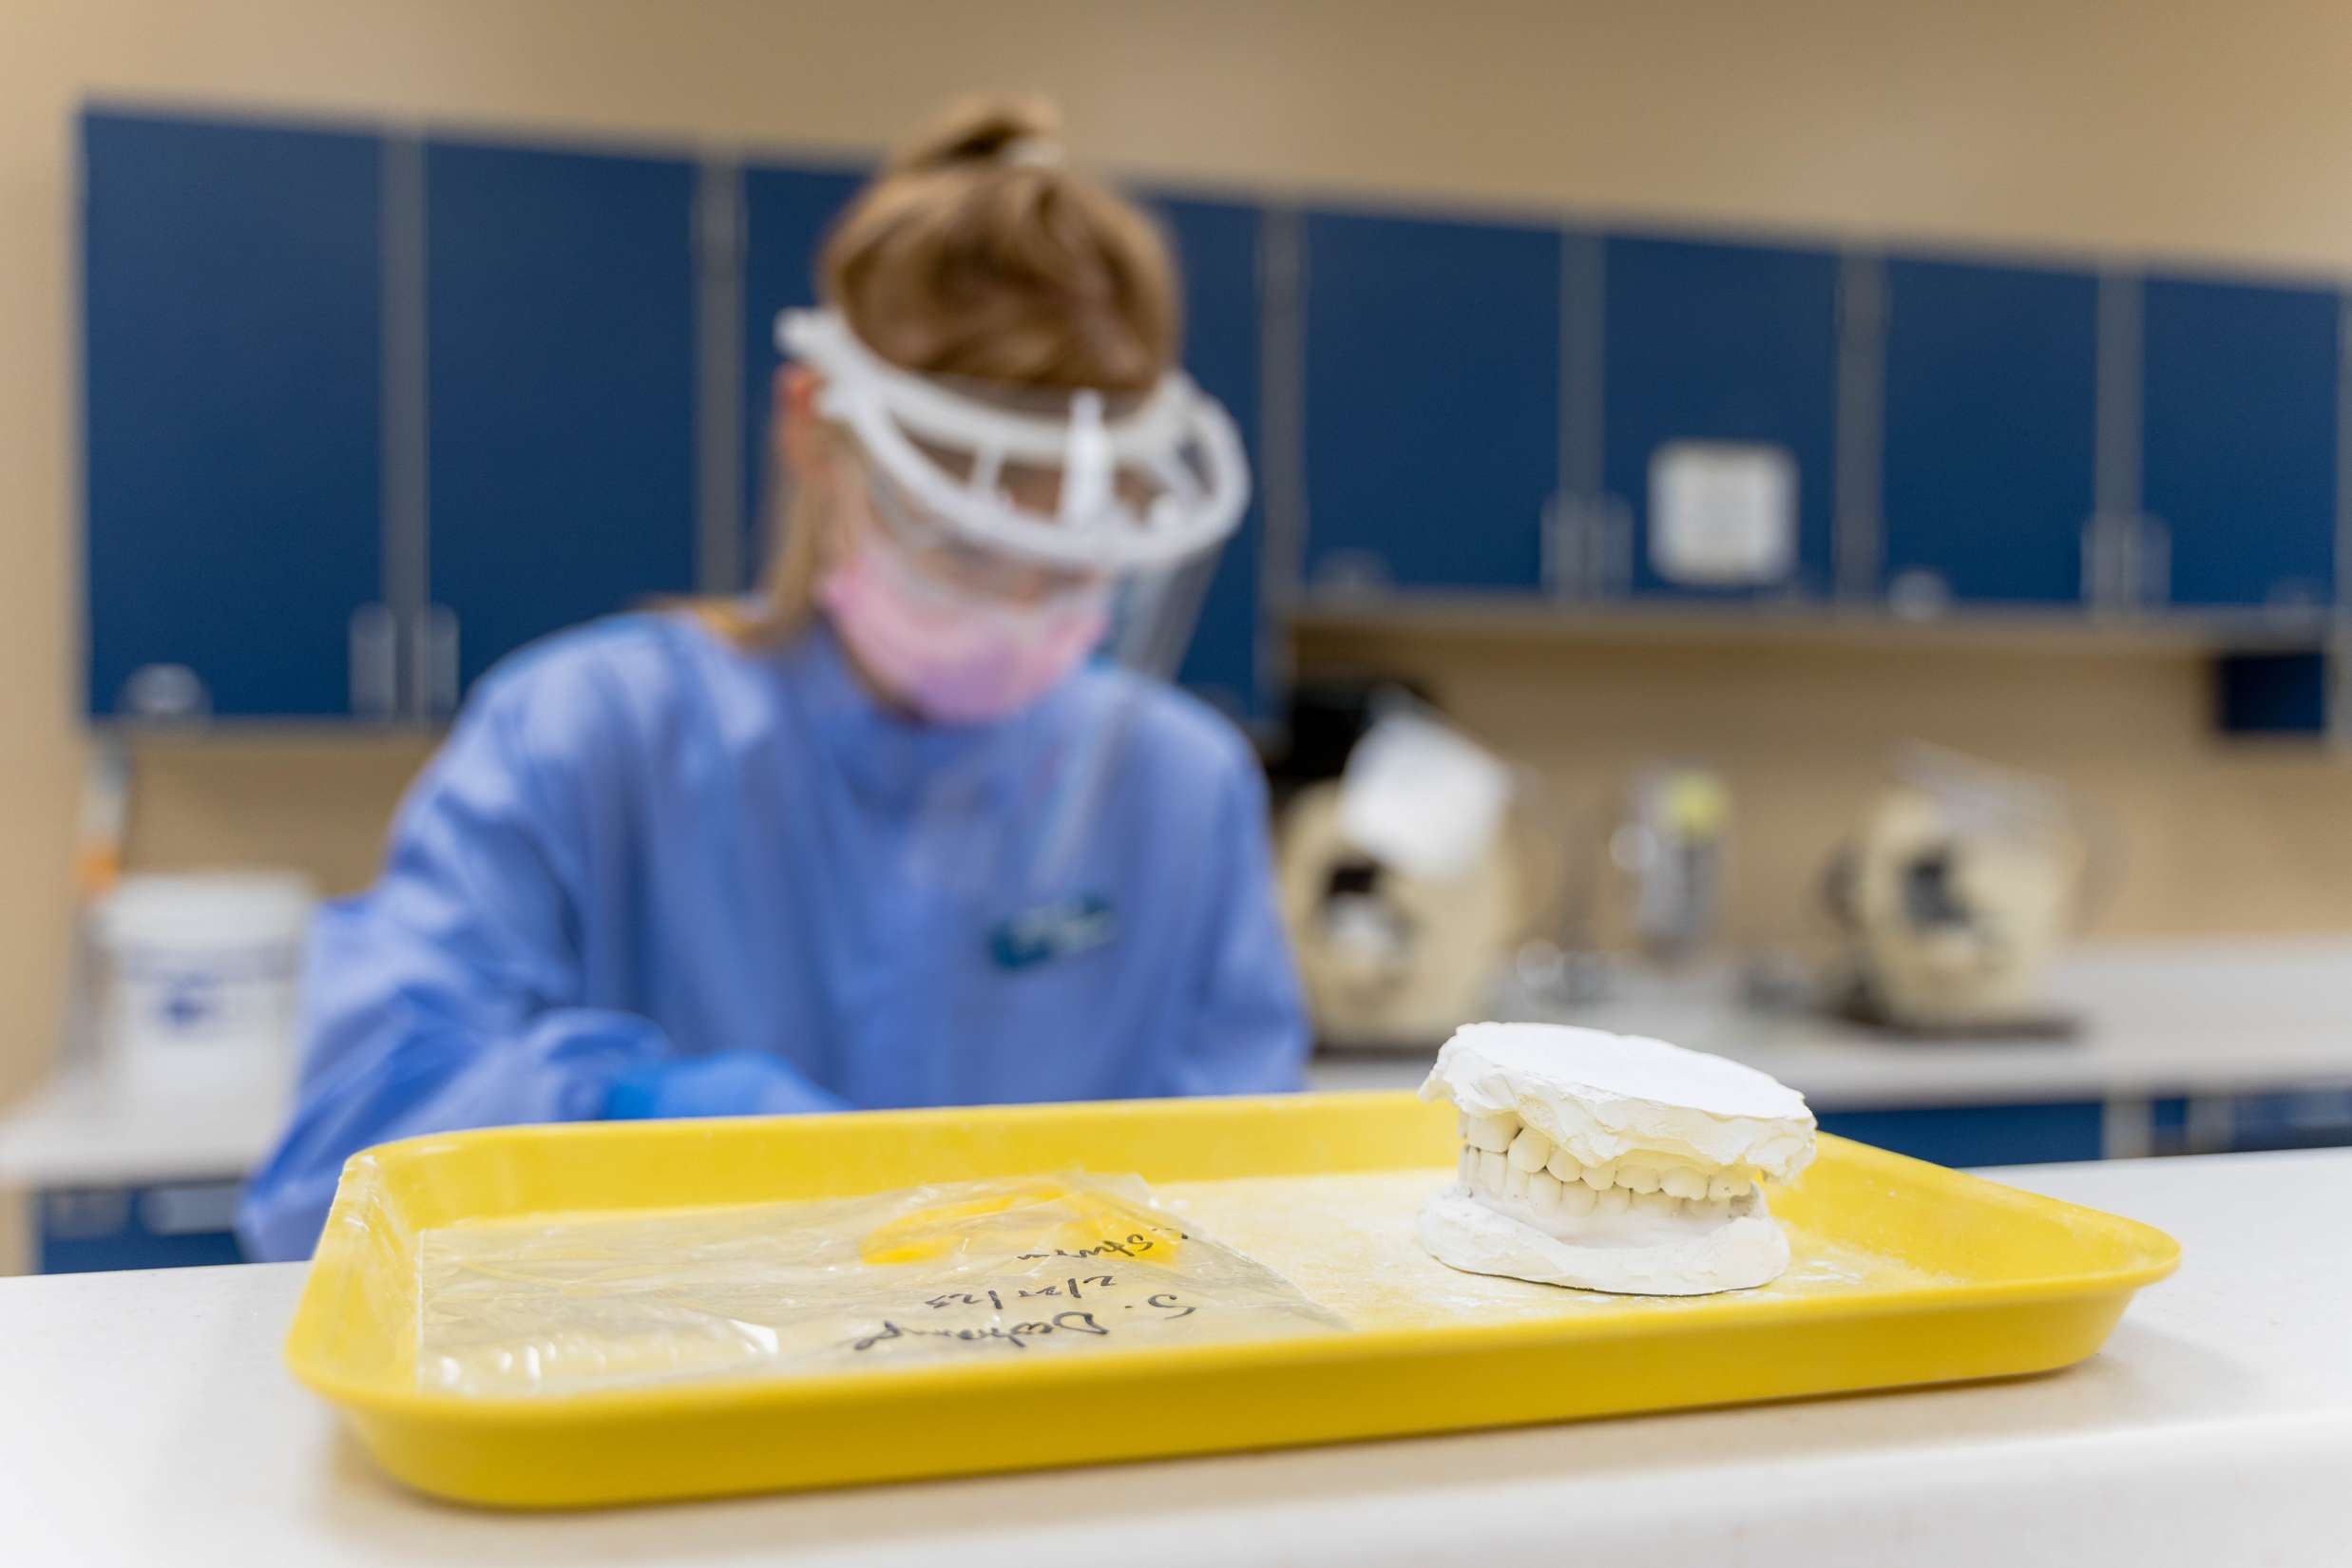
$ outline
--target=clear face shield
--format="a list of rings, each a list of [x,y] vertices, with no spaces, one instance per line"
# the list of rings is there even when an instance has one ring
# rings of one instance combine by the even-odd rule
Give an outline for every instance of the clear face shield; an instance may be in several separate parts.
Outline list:
[[[1083,602],[1100,609],[1105,651],[1118,662],[1164,679],[1183,657],[1220,546],[1239,523],[1250,491],[1240,437],[1222,408],[1179,373],[1170,373],[1147,392],[1121,398],[1099,392],[1016,389],[914,375],[873,355],[833,311],[791,311],[778,317],[778,342],[786,354],[824,377],[819,411],[853,439],[868,505],[897,556],[942,602],[1016,618],[1046,616]]]
[[[849,437],[855,455],[847,482],[869,526],[848,565],[831,570],[818,597],[870,667],[905,657],[890,683],[928,694],[917,709],[950,720],[1018,709],[1092,652],[1152,676],[1171,676],[1186,649],[1220,546],[1238,525],[1250,493],[1245,454],[1230,416],[1178,372],[1134,397],[1012,388],[912,375],[871,354],[833,311],[786,311],[776,333],[784,354],[822,376],[817,411]],[[1058,729],[1040,753],[1013,760],[1024,799],[1009,818],[981,818],[971,806],[984,792],[950,772],[924,781],[922,878],[954,884],[986,911],[988,947],[997,967],[1021,968],[1114,939],[1119,919],[1118,877],[1092,863],[1136,780],[1123,762],[1147,687],[1118,701],[1089,707],[1085,723]],[[863,643],[846,623],[862,616]]]

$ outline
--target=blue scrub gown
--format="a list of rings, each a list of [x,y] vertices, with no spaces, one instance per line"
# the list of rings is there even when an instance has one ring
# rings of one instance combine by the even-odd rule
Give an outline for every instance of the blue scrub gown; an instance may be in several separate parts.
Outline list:
[[[392,1138],[500,1123],[1282,1090],[1297,1086],[1309,1038],[1269,876],[1263,782],[1245,742],[1225,721],[1179,692],[1114,668],[1082,669],[1021,715],[994,726],[945,727],[910,723],[870,699],[822,624],[775,650],[737,651],[687,617],[644,615],[605,621],[527,650],[488,676],[397,815],[382,879],[365,894],[323,908],[312,934],[299,1092],[289,1127],[244,1195],[238,1225],[249,1256],[299,1258],[313,1248],[346,1157]]]

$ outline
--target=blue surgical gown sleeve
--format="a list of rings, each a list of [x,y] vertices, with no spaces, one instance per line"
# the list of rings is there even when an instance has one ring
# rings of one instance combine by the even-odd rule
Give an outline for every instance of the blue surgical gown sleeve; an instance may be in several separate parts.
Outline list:
[[[1226,775],[1212,854],[1217,868],[1196,1024],[1189,1041],[1167,1066],[1166,1093],[1174,1095],[1239,1094],[1292,1091],[1302,1087],[1310,1036],[1274,892],[1268,841],[1266,786],[1260,771],[1243,753]]]
[[[530,660],[492,676],[401,808],[381,881],[362,896],[324,907],[314,927],[306,984],[304,1052],[293,1118],[277,1149],[247,1187],[238,1230],[251,1258],[305,1257],[319,1234],[344,1159],[361,1148],[393,1138],[476,1126],[638,1116],[804,1110],[840,1103],[776,1058],[743,1051],[685,1059],[649,1018],[584,1004],[578,914],[595,834],[614,831],[607,797],[622,787],[621,750],[606,698],[588,679],[535,680]]]

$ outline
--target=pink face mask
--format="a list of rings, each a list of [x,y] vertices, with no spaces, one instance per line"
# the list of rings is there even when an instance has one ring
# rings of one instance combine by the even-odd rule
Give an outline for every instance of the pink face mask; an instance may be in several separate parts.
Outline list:
[[[892,545],[869,533],[843,563],[820,579],[815,595],[848,646],[868,671],[918,714],[933,721],[960,724],[986,723],[1006,717],[1034,702],[1088,656],[1107,628],[1107,607],[1101,592],[1085,593],[1034,607],[984,602],[928,578]]]

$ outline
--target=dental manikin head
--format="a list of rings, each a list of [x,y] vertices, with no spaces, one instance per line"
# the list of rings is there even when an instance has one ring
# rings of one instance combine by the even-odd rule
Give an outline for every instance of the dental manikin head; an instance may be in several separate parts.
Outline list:
[[[1692,1295],[1763,1286],[1787,1269],[1790,1252],[1759,1183],[1792,1179],[1813,1157],[1815,1121],[1800,1095],[1752,1068],[1654,1040],[1558,1025],[1481,1023],[1462,1028],[1444,1045],[1420,1094],[1456,1106],[1462,1141],[1456,1183],[1431,1199],[1419,1219],[1419,1237],[1430,1253],[1452,1268],[1556,1285],[1628,1294]]]

